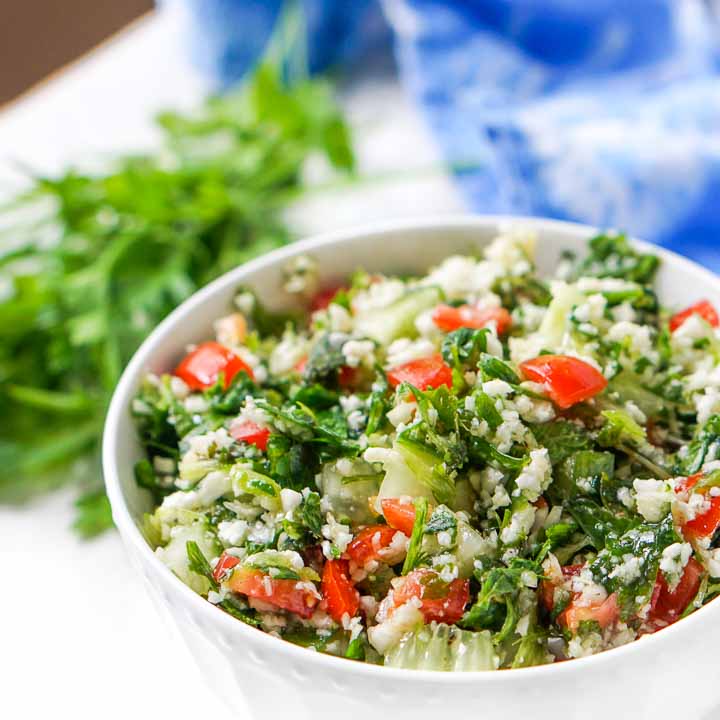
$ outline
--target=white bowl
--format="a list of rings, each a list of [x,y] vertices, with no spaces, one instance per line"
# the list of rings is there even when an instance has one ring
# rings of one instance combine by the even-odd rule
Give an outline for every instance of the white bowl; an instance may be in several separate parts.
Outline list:
[[[720,717],[720,666],[716,660],[720,639],[720,602],[714,602],[669,628],[631,644],[595,656],[550,666],[496,672],[451,674],[390,669],[328,656],[292,645],[235,620],[196,595],[158,560],[138,529],[142,514],[150,508],[148,496],[134,482],[133,465],[143,455],[128,408],[145,372],[171,369],[189,344],[209,337],[213,320],[227,312],[237,286],[249,284],[270,307],[285,307],[291,301],[281,291],[281,270],[289,258],[308,252],[318,259],[325,278],[341,277],[361,266],[371,271],[423,271],[450,254],[471,252],[491,240],[506,217],[448,217],[431,220],[392,222],[319,237],[285,247],[233,270],[193,295],[158,326],[133,357],[116,389],[106,421],[103,448],[104,474],[116,524],[133,560],[163,612],[172,618],[214,692],[227,700],[239,716],[247,703],[256,718],[292,717],[319,720],[374,718],[390,712],[393,720],[437,720],[441,717],[564,719],[621,718],[708,718]],[[668,251],[638,242],[637,246],[662,257],[657,286],[663,303],[679,309],[704,296],[720,306],[720,280],[708,271]],[[515,219],[537,229],[539,272],[551,273],[564,249],[584,252],[586,240],[597,232],[594,228],[549,220]],[[189,677],[179,677],[175,688],[158,688],[158,692],[181,694]]]

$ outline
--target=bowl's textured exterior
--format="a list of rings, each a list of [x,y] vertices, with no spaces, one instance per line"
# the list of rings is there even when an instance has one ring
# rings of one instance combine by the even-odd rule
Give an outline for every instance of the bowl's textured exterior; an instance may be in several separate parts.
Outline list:
[[[633,644],[592,657],[551,666],[498,672],[449,674],[395,670],[325,656],[284,642],[229,617],[192,592],[157,559],[137,528],[143,512],[149,508],[147,496],[134,482],[132,467],[141,454],[128,408],[145,372],[171,369],[187,344],[208,337],[212,321],[227,311],[237,286],[249,284],[270,307],[288,305],[281,289],[281,270],[288,258],[307,252],[319,260],[323,275],[329,279],[344,275],[361,266],[371,271],[422,271],[449,254],[475,251],[492,239],[507,218],[481,217],[452,217],[430,220],[387,223],[297,243],[235,269],[194,295],[159,325],[134,356],[119,383],[107,417],[103,450],[104,472],[114,518],[134,565],[144,577],[161,613],[171,618],[214,692],[228,701],[238,718],[248,705],[256,718],[291,717],[298,720],[330,720],[381,717],[390,712],[392,720],[437,720],[442,717],[470,717],[478,719],[586,720],[616,718],[709,720],[720,716],[720,665],[716,660],[720,639],[720,602],[713,603],[670,628]],[[664,259],[657,283],[663,303],[680,308],[704,296],[720,305],[720,279],[684,259],[653,247]],[[551,273],[563,250],[583,251],[586,239],[594,234],[593,228],[544,220],[520,219],[511,221],[534,226],[539,234],[537,261],[541,272]],[[193,675],[189,669],[187,677],[177,678],[177,694]]]

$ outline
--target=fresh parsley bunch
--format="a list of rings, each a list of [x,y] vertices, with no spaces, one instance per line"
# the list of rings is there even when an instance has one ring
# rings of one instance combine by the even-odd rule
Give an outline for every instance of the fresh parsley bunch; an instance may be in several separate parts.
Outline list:
[[[347,128],[326,81],[305,79],[287,87],[274,67],[264,63],[237,92],[209,99],[196,115],[162,114],[157,121],[164,140],[159,153],[119,158],[105,174],[91,175],[72,170],[57,178],[35,177],[32,188],[6,209],[33,219],[12,226],[0,245],[0,481],[0,502],[17,502],[70,481],[82,487],[75,526],[82,535],[92,536],[111,525],[109,509],[100,481],[99,444],[107,403],[125,364],[142,340],[165,315],[202,285],[238,264],[290,241],[290,233],[283,219],[283,211],[302,190],[301,170],[309,155],[323,154],[334,168],[350,172],[354,162]]]

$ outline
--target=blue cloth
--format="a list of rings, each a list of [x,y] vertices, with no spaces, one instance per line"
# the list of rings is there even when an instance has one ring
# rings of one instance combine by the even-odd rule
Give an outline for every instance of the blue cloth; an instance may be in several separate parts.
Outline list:
[[[680,251],[720,271],[720,26],[702,0],[383,0],[384,15],[393,30],[401,80],[424,112],[472,210],[483,212],[529,214],[576,220],[621,229]],[[264,47],[282,2],[240,0],[187,0],[194,13],[203,63],[224,86],[240,77]],[[307,19],[310,68],[316,70],[362,58],[382,39],[380,8],[373,0],[301,0]]]

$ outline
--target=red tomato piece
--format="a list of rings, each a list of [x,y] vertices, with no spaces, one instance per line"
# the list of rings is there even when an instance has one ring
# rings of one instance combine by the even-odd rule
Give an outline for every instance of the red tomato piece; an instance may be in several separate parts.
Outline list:
[[[552,611],[554,604],[554,593],[556,586],[555,584],[548,580],[543,580],[541,583],[540,593],[542,602],[545,608],[550,612]],[[577,565],[562,566],[561,569],[564,581],[580,573],[584,566],[583,564],[575,564]]]
[[[650,623],[662,627],[676,622],[698,592],[704,570],[702,565],[695,558],[690,557],[679,583],[675,589],[671,591],[662,572],[659,572],[654,590],[648,619]]]
[[[397,530],[386,525],[373,525],[365,528],[359,532],[347,547],[347,554],[350,559],[355,562],[358,566],[362,567],[372,560],[382,559],[383,551],[390,546],[397,531]]]
[[[354,387],[357,383],[358,369],[348,366],[342,366],[338,372],[338,383],[340,387],[346,389]]]
[[[670,331],[675,332],[688,318],[695,314],[699,315],[713,327],[720,327],[720,318],[714,306],[708,300],[702,300],[697,303],[679,312],[672,317],[669,322]]]
[[[295,371],[302,375],[304,372],[308,361],[308,357],[304,356],[296,363],[294,367]]]
[[[446,305],[439,305],[434,310],[431,317],[434,324],[444,332],[450,332],[462,328],[468,328],[477,329],[484,328],[492,324],[496,326],[498,335],[504,334],[510,329],[512,322],[510,313],[502,307],[485,308],[481,309],[471,305],[463,305],[459,307],[454,307]]]
[[[566,409],[580,402],[590,399],[605,389],[608,383],[607,379],[593,366],[575,357],[560,355],[544,355],[521,363],[520,368],[525,378],[543,385],[553,402],[561,408]]]
[[[309,589],[307,583],[289,579],[274,579],[259,570],[240,567],[233,571],[229,581],[229,585],[232,591],[260,600],[297,614],[304,618],[310,618],[320,600],[319,594],[315,591]]]
[[[614,593],[601,603],[587,606],[579,606],[574,599],[570,604],[558,617],[558,623],[565,625],[572,631],[576,631],[582,621],[595,621],[604,629],[615,623],[619,617],[619,610],[615,593]]]
[[[213,571],[213,577],[217,583],[222,581],[226,573],[240,563],[240,559],[224,551],[221,555]]]
[[[326,309],[331,303],[335,297],[339,292],[348,289],[342,285],[331,285],[317,292],[311,300],[310,303],[310,311],[315,312]]]
[[[693,541],[703,538],[712,537],[720,526],[720,496],[709,496],[704,489],[699,491],[706,495],[709,505],[708,509],[704,513],[696,515],[692,520],[687,521],[682,524],[682,531],[686,540]],[[698,473],[684,479],[677,484],[675,488],[675,493],[686,492],[690,492],[697,484],[703,476],[703,473]]]
[[[402,532],[409,537],[412,533],[415,519],[415,506],[413,502],[403,502],[399,499],[393,498],[386,498],[381,501],[382,512],[389,526]]]
[[[403,578],[401,583],[393,589],[393,602],[396,608],[417,597],[421,602],[420,611],[427,623],[434,621],[446,623],[451,625],[459,621],[463,616],[465,607],[469,600],[469,590],[470,584],[468,580],[456,579],[448,583],[441,579],[438,573],[429,569],[421,568],[413,571]]]
[[[346,614],[350,619],[357,614],[360,602],[360,596],[349,578],[348,561],[342,560],[328,560],[323,568],[322,583],[322,594],[326,603],[327,611],[336,622],[341,623]]]
[[[388,371],[387,376],[389,383],[393,388],[405,382],[421,390],[425,390],[429,388],[437,388],[443,385],[452,388],[452,370],[443,360],[441,354],[437,353],[431,356],[410,361]]]
[[[210,341],[199,345],[182,360],[173,373],[179,377],[193,390],[203,390],[214,385],[222,372],[224,376],[224,386],[226,390],[235,376],[242,371],[246,372],[251,379],[255,379],[252,370],[241,358],[226,347],[216,342]]]
[[[229,433],[235,440],[254,445],[259,449],[263,451],[267,449],[268,440],[270,435],[270,430],[251,421],[244,421],[238,424],[233,424],[230,426]]]

